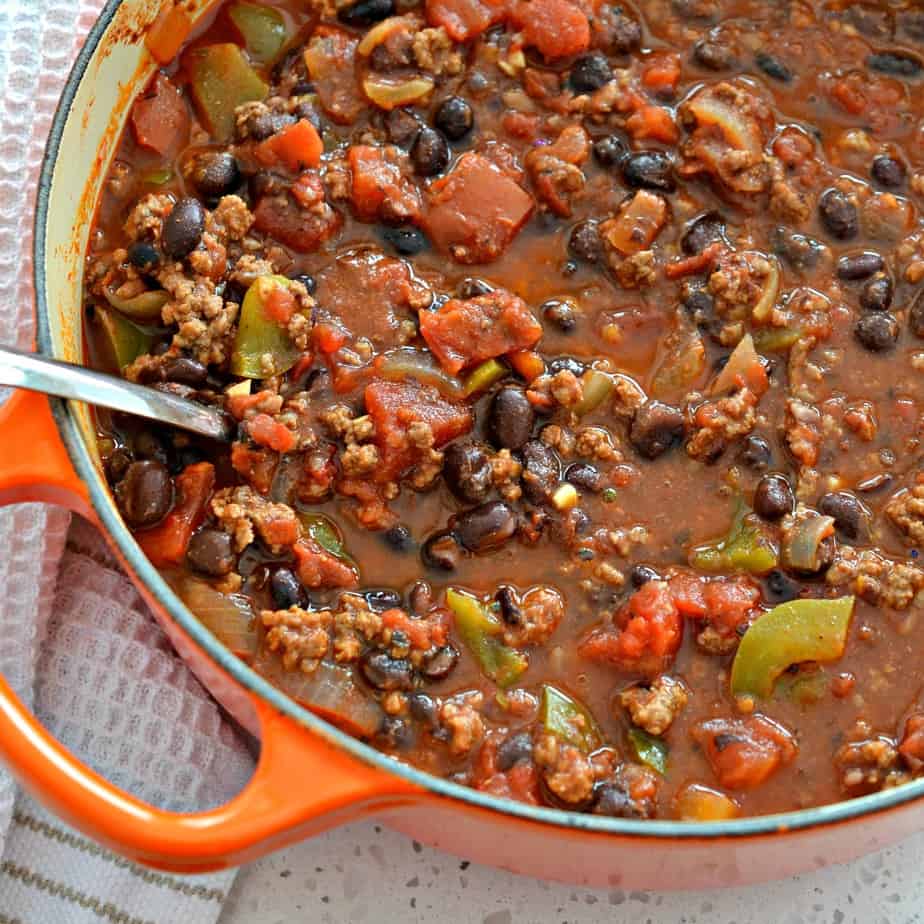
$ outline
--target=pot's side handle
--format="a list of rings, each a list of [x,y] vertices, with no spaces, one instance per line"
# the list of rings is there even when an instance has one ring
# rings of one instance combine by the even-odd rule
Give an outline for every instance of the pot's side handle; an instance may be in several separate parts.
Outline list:
[[[254,703],[261,726],[261,751],[255,773],[242,792],[222,807],[193,815],[161,811],[118,789],[78,760],[45,730],[6,682],[0,676],[0,757],[24,786],[49,809],[91,837],[138,862],[173,872],[203,872],[238,865],[335,825],[421,798],[422,791],[399,777],[364,764],[255,698]],[[83,514],[91,511],[86,488],[73,470],[45,397],[18,391],[0,409],[0,503],[40,500],[60,504]]]

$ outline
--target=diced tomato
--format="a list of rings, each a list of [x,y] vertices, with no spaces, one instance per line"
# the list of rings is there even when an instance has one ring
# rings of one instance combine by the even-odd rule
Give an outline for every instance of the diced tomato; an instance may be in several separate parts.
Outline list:
[[[915,713],[908,718],[905,724],[901,741],[898,748],[900,753],[912,772],[917,773],[924,767],[924,713]]]
[[[297,309],[297,303],[294,295],[285,285],[274,285],[264,298],[262,307],[264,316],[279,326],[284,327],[288,325]]]
[[[272,392],[266,390],[262,390],[258,392],[250,394],[233,394],[228,396],[226,400],[226,405],[228,412],[232,414],[236,420],[243,420],[247,412],[272,396]]]
[[[337,490],[342,496],[355,498],[357,502],[357,506],[354,512],[359,524],[368,529],[384,529],[394,524],[397,518],[390,510],[381,492],[381,486],[365,478],[342,478],[337,484]]]
[[[319,178],[313,174],[303,174],[292,187],[292,196],[281,195],[267,196],[260,199],[254,211],[254,228],[271,236],[283,244],[300,253],[307,253],[315,250],[326,240],[338,231],[342,223],[342,216],[334,209],[324,203],[324,193]]]
[[[535,204],[532,197],[508,174],[481,154],[467,151],[448,174],[431,185],[429,203],[423,218],[424,227],[435,246],[461,263],[482,263],[496,259],[510,243],[531,215]]]
[[[714,719],[698,723],[692,730],[693,737],[702,747],[720,784],[728,789],[752,789],[760,785],[778,769],[792,761],[797,754],[797,746],[791,733],[783,726],[761,715],[756,715],[745,719]]]
[[[526,114],[514,111],[507,111],[503,117],[502,122],[505,131],[513,137],[529,141],[536,140],[541,122],[540,116],[533,114]]]
[[[337,124],[351,124],[366,107],[360,91],[355,58],[359,39],[341,29],[322,25],[317,27],[303,54],[304,60],[324,111]]]
[[[350,341],[350,335],[344,328],[332,321],[322,321],[315,326],[312,332],[312,339],[320,353],[331,355]]]
[[[450,299],[437,311],[421,311],[419,318],[420,331],[431,351],[448,372],[455,374],[465,367],[512,352],[531,348],[542,336],[542,327],[523,300],[502,288],[470,299]]]
[[[682,641],[683,620],[666,581],[651,580],[636,591],[615,618],[612,625],[595,630],[578,648],[579,654],[590,659],[610,663],[622,670],[654,677],[668,668]]]
[[[679,131],[671,113],[667,109],[654,105],[644,105],[626,119],[626,128],[635,140],[653,139],[668,144],[675,144],[679,138]]]
[[[425,10],[428,23],[434,27],[443,27],[452,39],[457,42],[467,42],[477,37],[493,25],[501,21],[505,14],[508,0],[426,0]]]
[[[545,362],[540,354],[532,350],[518,350],[509,353],[506,358],[515,371],[529,384],[545,372]]]
[[[177,496],[173,508],[159,524],[152,528],[138,533],[136,537],[139,544],[152,563],[159,567],[171,564],[180,564],[185,557],[191,536],[205,516],[206,509],[215,481],[215,469],[211,463],[199,462],[186,467],[175,479]]]
[[[302,539],[293,545],[292,550],[295,557],[297,576],[304,586],[312,589],[350,588],[358,586],[358,576],[356,570],[350,565],[318,546],[312,540]]]
[[[707,612],[706,617],[709,622],[733,632],[746,621],[761,599],[761,592],[747,577],[734,577],[736,578],[716,579],[706,584],[704,591],[704,598]]]
[[[448,617],[446,613],[438,610],[433,614],[433,618],[412,618],[405,610],[394,608],[382,613],[382,622],[383,626],[393,631],[400,631],[409,639],[411,647],[424,652],[434,646],[441,646],[445,644],[448,636]]]
[[[243,442],[237,442],[232,445],[230,457],[232,466],[237,473],[252,487],[261,494],[267,494],[270,490],[279,459],[278,454],[264,448],[254,448]]]
[[[375,439],[380,453],[382,464],[375,474],[377,481],[387,481],[399,476],[413,462],[415,451],[408,438],[407,431],[412,423],[423,422],[430,426],[436,448],[469,431],[472,425],[472,415],[469,408],[451,402],[442,397],[434,387],[422,385],[415,381],[394,382],[376,379],[367,385],[364,392],[366,410],[374,421],[376,432]]]
[[[291,452],[297,446],[297,440],[295,432],[265,413],[259,413],[246,424],[250,436],[255,443],[281,453]]]
[[[138,144],[162,155],[175,152],[185,145],[188,139],[190,123],[188,108],[181,92],[165,75],[158,73],[153,84],[153,92],[138,99],[132,108],[131,123],[135,138]]]
[[[476,789],[503,798],[512,799],[534,805],[541,804],[538,773],[534,763],[519,763],[506,772],[498,772],[478,784]]]
[[[672,280],[691,275],[696,275],[712,271],[720,256],[727,250],[727,246],[721,241],[716,241],[706,246],[699,254],[673,261],[665,266],[665,276]]]
[[[705,616],[707,611],[704,590],[704,580],[691,572],[679,572],[670,578],[669,583],[670,591],[676,605],[683,616],[694,618],[701,618]]]
[[[660,196],[646,190],[638,190],[620,209],[614,217],[603,222],[600,227],[601,235],[607,245],[624,256],[630,256],[648,248],[667,222],[668,212],[666,203]]]
[[[145,34],[145,44],[156,60],[163,65],[172,63],[190,32],[192,21],[187,12],[180,5],[166,4]]]
[[[347,153],[352,175],[352,189],[351,200],[356,215],[360,220],[370,222],[378,219],[383,208],[387,206],[390,215],[400,216],[402,220],[415,221],[420,212],[420,200],[417,187],[402,175],[399,164],[388,158],[382,148],[365,145],[352,145]]]
[[[323,143],[314,126],[306,119],[301,119],[255,146],[253,153],[256,160],[264,166],[270,167],[281,165],[293,173],[318,166],[323,152]]]
[[[681,62],[678,54],[671,52],[655,52],[647,58],[642,69],[642,84],[648,89],[657,94],[668,96],[672,96],[676,90],[681,74]]]
[[[590,46],[590,24],[587,16],[578,5],[567,0],[521,0],[514,11],[514,21],[523,30],[524,40],[527,45],[536,48],[545,59],[551,61],[580,54]]]

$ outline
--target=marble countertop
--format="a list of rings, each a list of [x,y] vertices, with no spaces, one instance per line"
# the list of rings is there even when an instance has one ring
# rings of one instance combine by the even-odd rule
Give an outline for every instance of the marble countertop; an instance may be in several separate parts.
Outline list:
[[[924,921],[924,834],[855,862],[784,881],[754,887],[700,892],[662,893],[590,890],[534,880],[472,864],[426,847],[372,822],[341,828],[274,855],[242,870],[219,924],[295,924],[304,920],[319,924],[447,921],[453,924],[598,924],[804,924],[917,924]]]

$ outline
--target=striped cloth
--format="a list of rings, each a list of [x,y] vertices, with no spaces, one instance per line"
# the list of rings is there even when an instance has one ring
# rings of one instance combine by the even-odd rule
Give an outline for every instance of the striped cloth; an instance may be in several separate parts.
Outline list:
[[[174,653],[139,597],[91,527],[59,510],[33,504],[0,510],[0,669],[57,738],[100,773],[156,806],[191,812],[221,803],[239,791],[252,771],[252,755],[216,706]],[[12,779],[0,768],[0,924],[215,924],[233,879],[233,872],[201,877],[173,877],[137,867],[86,839],[17,791]],[[31,227],[37,174],[54,107],[72,61],[103,0],[0,0],[0,342],[27,347],[32,338]]]

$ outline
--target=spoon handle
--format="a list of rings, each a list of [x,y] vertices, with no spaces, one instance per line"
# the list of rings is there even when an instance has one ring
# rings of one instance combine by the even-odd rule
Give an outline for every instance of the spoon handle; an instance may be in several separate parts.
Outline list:
[[[0,345],[0,384],[76,400],[172,425],[216,440],[231,441],[234,425],[223,411],[167,393],[129,382],[123,379],[75,365]]]

